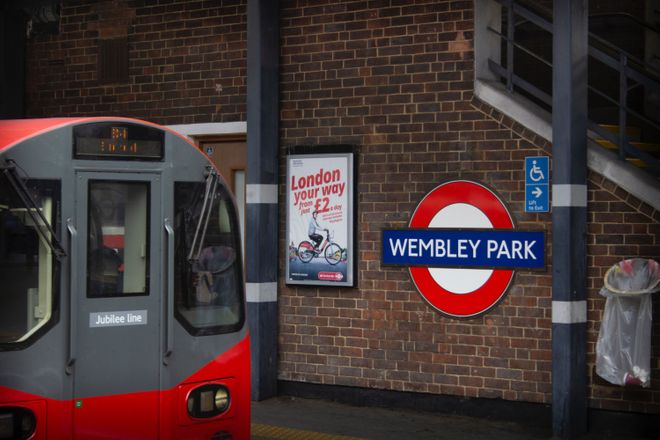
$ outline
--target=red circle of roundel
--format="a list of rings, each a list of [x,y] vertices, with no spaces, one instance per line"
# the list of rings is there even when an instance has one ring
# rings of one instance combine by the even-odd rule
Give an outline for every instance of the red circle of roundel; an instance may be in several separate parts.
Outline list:
[[[441,286],[433,279],[428,267],[410,267],[409,270],[415,286],[425,300],[433,307],[442,313],[453,317],[473,317],[486,312],[498,303],[506,293],[513,277],[515,271],[508,269],[495,269],[489,278],[483,285],[472,292],[463,294],[452,293]],[[444,183],[437,187],[425,196],[418,206],[413,214],[409,224],[409,228],[428,228],[433,218],[439,211],[448,206],[459,203],[471,205],[483,212],[495,229],[514,229],[513,220],[504,204],[491,190],[476,182],[461,180]]]

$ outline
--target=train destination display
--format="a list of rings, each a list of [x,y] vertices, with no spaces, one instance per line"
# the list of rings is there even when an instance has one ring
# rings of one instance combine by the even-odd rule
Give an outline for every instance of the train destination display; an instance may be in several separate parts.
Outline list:
[[[90,126],[82,125],[74,128],[74,157],[80,159],[112,159],[125,160],[129,159],[146,160],[161,160],[163,156],[163,132],[156,130],[151,130],[147,127],[130,124],[120,124],[97,123]]]

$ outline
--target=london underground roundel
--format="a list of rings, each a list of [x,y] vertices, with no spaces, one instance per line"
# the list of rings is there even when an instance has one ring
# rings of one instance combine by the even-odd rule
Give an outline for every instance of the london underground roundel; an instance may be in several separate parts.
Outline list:
[[[484,313],[496,305],[504,296],[512,280],[514,273],[512,269],[468,268],[442,267],[417,267],[409,267],[413,281],[423,298],[438,311],[452,317],[471,317]],[[425,196],[414,212],[409,224],[410,229],[439,228],[464,231],[472,228],[481,230],[494,229],[514,229],[513,220],[506,207],[496,194],[481,184],[471,181],[460,180],[446,183],[437,187]],[[481,241],[463,243],[463,252],[468,256],[484,245]],[[461,255],[461,242],[457,240],[453,255]],[[452,242],[447,240],[445,253],[452,255],[450,247]]]
[[[487,312],[504,297],[515,272],[511,269],[495,269],[484,267],[489,264],[479,260],[481,254],[494,258],[499,254],[513,253],[505,243],[486,239],[483,233],[489,230],[510,230],[514,228],[513,220],[505,205],[494,192],[479,183],[463,180],[442,184],[427,194],[417,207],[411,218],[408,232],[415,233],[433,232],[435,238],[430,241],[409,242],[407,238],[403,245],[390,239],[389,244],[395,252],[395,247],[407,245],[407,254],[418,255],[425,249],[439,257],[451,257],[458,262],[448,265],[460,267],[431,267],[413,262],[409,270],[413,281],[423,298],[440,313],[453,317],[472,317]],[[471,235],[470,229],[479,230],[480,236]],[[522,245],[518,245],[518,254],[522,255]],[[436,235],[438,230],[446,232],[442,236]],[[464,268],[464,266],[477,266],[477,268]],[[384,239],[383,248],[387,246]]]

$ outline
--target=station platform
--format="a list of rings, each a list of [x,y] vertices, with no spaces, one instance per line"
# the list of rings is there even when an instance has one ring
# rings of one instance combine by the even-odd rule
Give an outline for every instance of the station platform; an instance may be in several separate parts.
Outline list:
[[[389,440],[413,439],[418,440],[530,440],[552,439],[551,426],[531,420],[522,423],[410,410],[360,407],[322,400],[293,397],[277,397],[259,402],[252,402],[252,440],[364,440],[368,439]],[[654,438],[643,434],[630,435],[625,433],[625,427],[619,426],[613,430],[605,426],[580,438],[586,440],[633,440]]]

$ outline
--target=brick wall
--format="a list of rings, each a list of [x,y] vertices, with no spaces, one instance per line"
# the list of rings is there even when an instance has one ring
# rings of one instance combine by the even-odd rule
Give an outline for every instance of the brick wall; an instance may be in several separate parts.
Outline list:
[[[605,300],[598,292],[603,284],[602,280],[607,270],[614,264],[623,259],[638,256],[657,259],[660,254],[660,212],[654,210],[598,174],[591,172],[589,176],[589,213],[588,266],[589,270],[588,313],[589,324],[587,349],[590,370],[592,406],[605,409],[639,412],[660,413],[660,325],[657,318],[660,314],[660,299],[656,297],[653,302],[653,313],[651,371],[652,384],[650,389],[642,389],[638,387],[623,387],[611,385],[597,376],[593,368],[595,361],[595,347],[600,327]]]
[[[471,1],[368,2],[362,1],[284,1],[282,10],[281,145],[351,143],[359,146],[357,229],[359,244],[358,288],[346,289],[280,286],[280,380],[551,403],[551,272],[518,272],[506,299],[484,317],[460,321],[444,318],[429,308],[412,285],[407,270],[380,266],[381,230],[406,226],[418,201],[443,180],[461,178],[483,181],[499,192],[512,209],[518,228],[545,229],[551,244],[551,214],[524,214],[524,156],[549,154],[552,147],[521,126],[473,98],[473,13]],[[660,215],[592,172],[590,179],[589,296],[589,349],[590,375],[604,300],[597,294],[605,271],[618,260],[631,256],[658,257]],[[593,407],[660,413],[658,350],[652,359],[654,381],[652,390],[625,390],[591,379],[590,394]]]
[[[415,206],[427,192],[446,179],[467,178],[486,182],[508,202],[519,228],[551,230],[550,214],[524,214],[523,157],[550,153],[550,146],[525,128],[473,98],[473,13],[471,1],[379,1],[281,0],[281,110],[282,186],[284,190],[284,152],[287,145],[349,143],[358,145],[358,287],[353,289],[290,287],[280,284],[279,379],[305,382],[537,402],[551,402],[551,272],[518,272],[506,299],[484,317],[458,321],[445,318],[430,309],[416,291],[406,270],[380,266],[380,230],[406,226]],[[60,34],[35,36],[28,42],[28,116],[105,115],[133,116],[165,124],[245,120],[246,48],[246,2],[154,1],[117,1],[64,1]],[[594,351],[605,299],[598,295],[604,273],[614,263],[628,256],[657,257],[660,253],[660,214],[592,172],[589,193],[589,326],[588,345],[591,406],[599,408],[660,413],[660,325],[654,324],[652,389],[611,387],[593,376]],[[100,87],[96,74],[98,39],[125,35],[129,48],[129,82]]]
[[[63,2],[59,35],[35,35],[28,42],[27,70],[28,74],[27,113],[28,117],[87,115],[121,116],[136,117],[163,124],[242,121],[246,120],[246,43],[247,33],[246,0],[225,0],[221,2],[179,1],[80,0]],[[127,83],[99,84],[97,71],[99,39],[127,37],[129,77]]]

